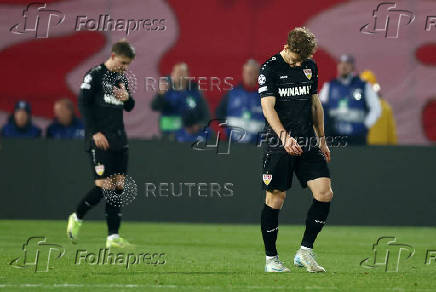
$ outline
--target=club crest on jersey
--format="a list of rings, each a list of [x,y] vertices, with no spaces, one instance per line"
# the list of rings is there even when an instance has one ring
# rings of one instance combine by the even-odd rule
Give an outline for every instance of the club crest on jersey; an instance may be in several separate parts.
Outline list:
[[[303,71],[307,78],[310,80],[312,76],[312,70],[310,69],[303,69]]]
[[[263,174],[263,182],[267,185],[269,185],[272,179],[272,175],[270,174]]]
[[[99,176],[103,175],[103,174],[105,170],[105,168],[103,164],[100,164],[95,166],[95,171]]]

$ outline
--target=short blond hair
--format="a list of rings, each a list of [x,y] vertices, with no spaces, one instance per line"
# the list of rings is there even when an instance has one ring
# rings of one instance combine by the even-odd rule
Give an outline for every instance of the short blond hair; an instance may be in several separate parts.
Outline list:
[[[294,53],[298,54],[300,61],[310,58],[314,53],[317,47],[317,41],[315,35],[309,30],[305,27],[296,27],[288,33],[287,44],[290,50]]]

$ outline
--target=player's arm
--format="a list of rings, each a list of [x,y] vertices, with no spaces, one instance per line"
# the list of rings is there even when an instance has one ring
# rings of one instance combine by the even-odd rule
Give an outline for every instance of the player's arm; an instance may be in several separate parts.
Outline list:
[[[98,82],[96,74],[89,73],[85,76],[81,85],[78,99],[78,103],[79,109],[85,124],[85,127],[90,134],[94,141],[96,146],[105,150],[109,148],[109,144],[106,138],[103,133],[101,133],[97,127],[97,125],[94,114],[93,109],[95,101],[95,96],[98,86]]]
[[[276,98],[273,96],[266,96],[261,98],[261,104],[263,112],[266,119],[271,127],[281,140],[285,150],[292,155],[301,155],[303,152],[300,146],[295,139],[290,136],[286,131],[281,122],[275,109]]]
[[[319,148],[323,153],[325,157],[327,162],[329,162],[331,158],[330,151],[326,142],[324,127],[324,111],[320,99],[318,95],[318,68],[315,62],[312,59],[313,63],[313,68],[314,72],[313,77],[313,83],[311,88],[312,102],[312,112],[313,126],[319,141]],[[323,89],[326,90],[326,88]]]
[[[330,151],[326,142],[325,134],[324,129],[324,112],[323,107],[319,98],[318,94],[313,94],[312,97],[312,111],[313,123],[314,129],[319,140],[319,146],[321,150],[324,154],[326,158],[327,161],[329,162],[331,158],[330,155]]]
[[[128,85],[127,80],[124,80],[125,83],[121,83],[120,82],[119,87],[115,86],[113,88],[113,92],[115,97],[120,100],[123,101],[123,106],[124,110],[128,112],[132,111],[135,105],[135,101],[129,90],[129,86]]]
[[[314,129],[319,139],[324,138],[325,138],[324,127],[324,113],[322,105],[320,100],[318,94],[313,94],[312,97],[312,113]]]
[[[125,101],[124,102],[123,106],[125,111],[129,112],[132,111],[135,105],[135,101],[133,97],[129,91],[128,95],[128,99]]]
[[[299,155],[303,152],[300,146],[295,139],[290,136],[290,133],[287,133],[284,127],[279,118],[276,109],[275,111],[276,99],[277,94],[278,96],[278,91],[276,85],[277,80],[277,76],[274,71],[271,64],[267,62],[262,67],[259,73],[258,81],[259,87],[258,92],[261,98],[261,104],[263,113],[267,121],[273,130],[277,135],[280,139],[284,148],[289,154],[294,155]]]
[[[369,111],[366,117],[365,118],[364,123],[367,129],[369,129],[374,125],[381,114],[381,105],[377,94],[369,83],[365,83],[365,96],[366,104],[368,105]]]

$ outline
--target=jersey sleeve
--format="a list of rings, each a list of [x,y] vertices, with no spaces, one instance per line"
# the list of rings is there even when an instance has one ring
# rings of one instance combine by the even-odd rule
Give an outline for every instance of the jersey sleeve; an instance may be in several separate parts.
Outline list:
[[[316,63],[312,59],[313,69],[312,77],[313,79],[313,83],[311,87],[311,91],[310,93],[311,95],[319,93],[318,92],[318,68]]]
[[[277,92],[276,81],[276,77],[274,72],[271,67],[271,64],[265,64],[261,67],[258,78],[258,83],[259,87],[258,92],[261,98],[268,96],[278,96]]]
[[[93,111],[93,107],[95,100],[95,95],[98,90],[98,76],[95,71],[91,71],[84,76],[83,81],[80,87],[80,91],[78,99],[78,103],[79,109],[85,124],[85,127],[90,134],[92,135],[98,132]]]
[[[128,100],[124,102],[123,107],[125,111],[130,112],[132,111],[135,105],[135,100],[133,97],[132,90],[131,92],[131,87],[127,78],[124,74],[122,80],[122,81],[125,85],[127,91],[129,95],[129,96]]]

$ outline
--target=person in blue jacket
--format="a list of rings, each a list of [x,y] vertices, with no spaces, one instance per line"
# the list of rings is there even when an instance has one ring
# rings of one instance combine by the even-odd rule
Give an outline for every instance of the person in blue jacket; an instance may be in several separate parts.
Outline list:
[[[201,113],[198,108],[194,108],[193,110],[188,110],[184,113],[182,117],[182,121],[183,127],[175,132],[175,140],[178,142],[193,142],[200,141],[205,142],[209,139],[211,139],[211,129],[208,127],[204,127],[201,122]]]
[[[198,87],[197,83],[193,82],[189,77],[189,69],[186,63],[176,63],[170,75],[164,83],[163,79],[159,86],[159,90],[157,94],[151,102],[151,107],[153,111],[160,112],[159,126],[162,136],[171,140],[175,140],[175,133],[183,128],[183,117],[186,112],[194,110],[198,113],[199,116],[197,124],[203,126],[209,122],[210,116],[208,106]]]
[[[36,126],[32,123],[31,106],[27,101],[21,100],[15,104],[14,111],[10,116],[7,124],[5,124],[1,130],[1,136],[5,137],[14,138],[36,138],[41,136],[41,129]]]
[[[84,138],[84,127],[82,121],[77,118],[74,112],[74,106],[71,100],[65,98],[59,100],[55,102],[54,107],[54,113],[55,117],[52,123],[48,127],[46,133],[46,138],[61,139],[69,139]]]
[[[355,61],[353,56],[348,54],[342,54],[337,65],[338,77],[324,84],[319,96],[324,108],[325,118],[325,127],[326,135],[336,139],[343,136],[348,145],[365,145],[367,141],[367,137],[368,131],[376,122],[381,113],[381,107],[379,99],[376,93],[370,84],[362,80],[359,76],[354,73],[355,65]]]
[[[222,99],[215,112],[217,119],[226,121],[227,127],[227,133],[229,136],[232,129],[236,130],[232,135],[236,134],[237,137],[231,137],[233,141],[244,143],[256,143],[260,134],[263,130],[265,121],[261,106],[261,100],[259,96],[257,82],[260,66],[258,62],[253,59],[249,59],[243,66],[242,75],[242,83],[236,86],[227,93]],[[241,135],[242,128],[245,134]]]

